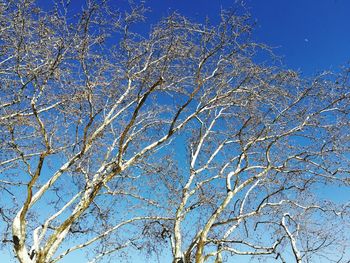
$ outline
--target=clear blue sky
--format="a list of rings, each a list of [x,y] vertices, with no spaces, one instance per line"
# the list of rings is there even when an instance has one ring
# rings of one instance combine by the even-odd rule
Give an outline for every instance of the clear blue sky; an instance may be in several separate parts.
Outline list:
[[[327,70],[338,70],[341,65],[344,65],[350,61],[350,0],[243,0],[247,9],[251,13],[253,21],[258,22],[253,35],[256,40],[275,47],[275,53],[283,57],[283,61],[286,67],[301,71],[307,75],[311,75],[320,71]],[[176,11],[197,21],[203,21],[207,15],[213,22],[217,21],[219,12],[221,8],[227,9],[235,5],[235,2],[241,2],[242,0],[145,0],[147,5],[151,7],[152,10],[149,22],[154,23],[161,17]],[[86,0],[72,0],[71,4],[73,8],[78,10]],[[37,0],[43,8],[51,4],[52,0]],[[110,0],[115,4],[125,6],[128,0]]]
[[[252,15],[252,19],[256,20],[257,24],[254,35],[254,37],[257,41],[265,43],[276,48],[275,53],[284,57],[283,60],[286,67],[301,71],[306,75],[311,75],[323,70],[339,70],[340,66],[346,64],[350,59],[350,0],[246,0],[246,6]],[[149,0],[148,3],[152,10],[151,17],[151,22],[155,22],[159,18],[168,14],[173,11],[177,11],[195,20],[203,20],[207,15],[213,22],[218,18],[218,14],[221,8],[227,8],[234,5],[235,0]],[[84,1],[82,0],[71,0],[74,7],[79,8]],[[40,5],[46,6],[53,1],[47,0],[39,0]],[[3,255],[0,259],[1,262],[9,262],[8,255]],[[82,259],[74,259],[75,263],[86,262]],[[117,2],[126,2],[123,0],[111,0]],[[141,260],[138,262],[145,262],[139,258],[133,260]],[[69,262],[70,258],[61,262]]]
[[[246,5],[257,25],[254,36],[257,40],[270,45],[276,48],[275,52],[279,55],[285,56],[283,60],[287,67],[300,70],[307,75],[324,70],[338,70],[340,65],[346,64],[350,59],[350,0],[246,0]],[[165,14],[171,10],[178,10],[179,12],[195,19],[202,19],[207,15],[214,19],[220,10],[221,7],[226,8],[232,6],[235,0],[150,0],[151,6],[157,15],[161,14]]]

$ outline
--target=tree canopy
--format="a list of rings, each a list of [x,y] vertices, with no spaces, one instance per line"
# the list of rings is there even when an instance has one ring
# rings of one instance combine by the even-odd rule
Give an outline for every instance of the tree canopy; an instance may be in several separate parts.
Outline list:
[[[115,255],[119,255],[118,262],[128,258],[128,254],[158,255],[160,262],[171,261],[177,263],[230,262],[244,256],[270,262],[349,262],[349,206],[323,190],[349,189],[349,130],[350,90],[347,70],[337,73],[325,72],[307,78],[274,62],[275,57],[268,46],[253,41],[251,17],[238,8],[234,11],[221,11],[219,24],[199,23],[174,12],[151,26],[147,22],[152,13],[143,3],[132,3],[120,9],[113,1],[87,1],[82,11],[71,10],[69,1],[58,1],[48,11],[32,0],[0,1],[0,227],[3,249],[13,248],[14,261],[25,263],[55,263],[80,250],[86,252],[83,262],[115,262]],[[271,59],[263,61],[267,54]]]

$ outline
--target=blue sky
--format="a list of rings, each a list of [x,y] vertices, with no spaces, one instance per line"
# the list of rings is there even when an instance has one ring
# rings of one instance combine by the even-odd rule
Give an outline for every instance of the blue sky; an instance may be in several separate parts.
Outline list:
[[[252,16],[252,20],[257,23],[253,36],[258,41],[269,45],[274,48],[276,54],[283,57],[283,61],[286,67],[301,71],[306,75],[311,75],[324,70],[330,70],[335,71],[350,61],[350,12],[350,1],[346,0],[243,0],[245,6]],[[145,0],[146,4],[152,9],[149,20],[150,23],[155,23],[162,17],[174,11],[178,12],[197,21],[202,21],[208,16],[212,22],[218,21],[218,15],[221,9],[226,9],[234,6],[236,2],[242,2],[242,0]],[[79,9],[86,0],[75,0],[70,3],[75,10]],[[53,0],[37,0],[43,8],[51,4]],[[126,6],[127,0],[111,0],[115,5]]]
[[[265,43],[275,48],[275,53],[282,56],[286,68],[290,68],[301,71],[304,75],[311,75],[324,70],[339,70],[340,66],[345,65],[350,59],[350,0],[246,0],[246,6],[248,10],[252,15],[252,19],[258,23],[252,37],[258,41]],[[234,4],[235,0],[149,0],[148,3],[152,10],[151,17],[151,22],[155,22],[160,17],[165,16],[173,11],[176,11],[193,19],[201,21],[207,16],[214,22],[218,19],[218,14],[221,8],[228,8]],[[77,8],[85,1],[79,0],[72,0],[72,4]],[[0,258],[0,262],[6,262],[10,259],[6,255]],[[39,2],[46,5],[51,0],[40,0]],[[84,262],[86,261],[77,259],[76,263]],[[126,2],[123,0],[112,0],[116,2]],[[144,261],[136,257],[135,260]],[[61,262],[70,262],[65,260]]]
[[[340,65],[346,64],[350,59],[350,33],[349,29],[350,23],[350,1],[342,0],[247,0],[246,5],[257,25],[254,35],[255,39],[276,48],[275,50],[276,54],[283,56],[283,61],[286,67],[301,71],[306,75],[311,75],[323,70],[338,70]],[[202,19],[207,15],[213,19],[217,18],[217,15],[221,7],[226,8],[230,7],[236,1],[232,0],[151,0],[150,2],[156,16],[161,14],[165,14],[171,10],[176,10],[190,17]]]
[[[350,59],[350,1],[344,0],[247,0],[245,5],[257,23],[256,29],[254,35],[255,39],[276,48],[275,52],[279,55],[283,56],[283,62],[287,67],[302,71],[305,75],[311,75],[323,70],[338,70],[340,66],[346,64]],[[213,19],[217,18],[217,15],[221,7],[226,8],[233,6],[234,0],[150,0],[151,6],[156,16],[160,14],[166,14],[172,10],[178,10],[179,12],[195,19],[202,19],[207,15]]]

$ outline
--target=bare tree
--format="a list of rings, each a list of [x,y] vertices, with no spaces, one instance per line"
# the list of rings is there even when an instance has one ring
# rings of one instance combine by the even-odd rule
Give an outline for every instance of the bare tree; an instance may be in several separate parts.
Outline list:
[[[161,257],[166,249],[171,253],[173,262],[222,262],[229,258],[237,259],[241,256],[285,262],[317,262],[322,256],[330,262],[347,262],[349,207],[330,195],[322,193],[322,189],[349,189],[349,99],[348,72],[340,74],[322,73],[312,79],[302,79],[297,72],[258,62],[264,52],[270,54],[269,48],[252,40],[249,16],[222,11],[220,24],[197,23],[175,13],[163,19],[146,32],[148,8],[133,4],[122,10],[105,1],[87,1],[82,10],[74,13],[69,2],[58,2],[48,11],[41,10],[32,0],[0,1],[0,94],[0,185],[1,197],[0,208],[3,248],[11,246],[18,261],[22,263],[53,263],[78,250],[87,251],[87,261],[96,262],[116,253],[158,253]]]

